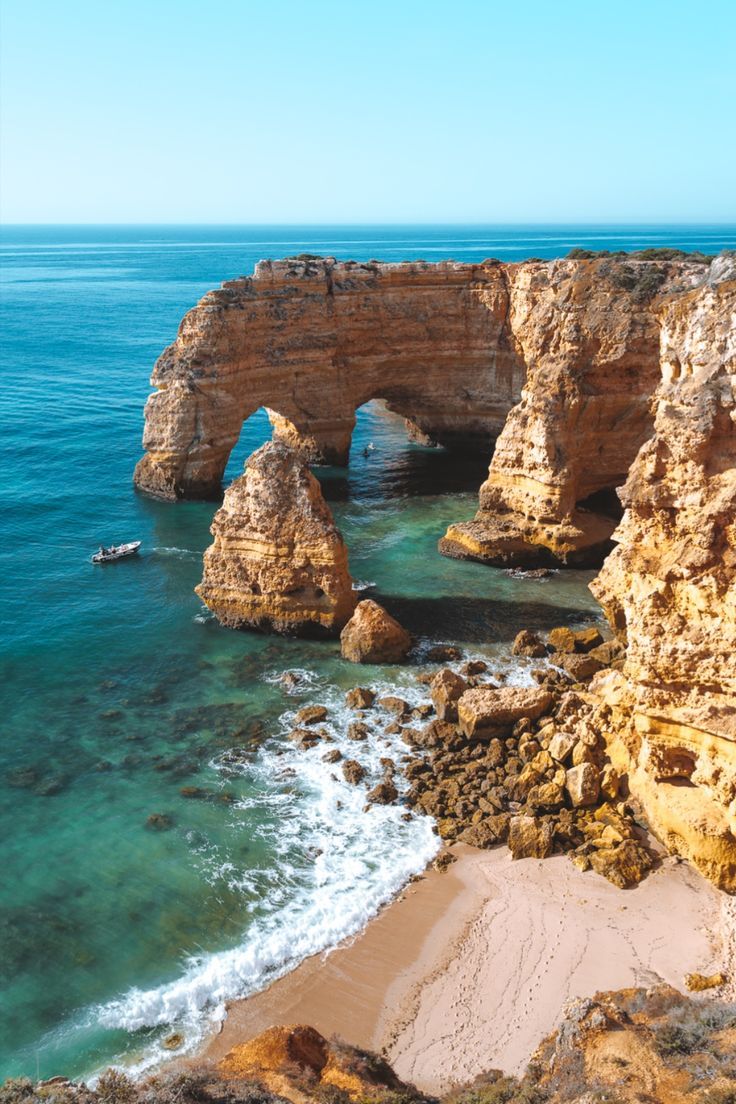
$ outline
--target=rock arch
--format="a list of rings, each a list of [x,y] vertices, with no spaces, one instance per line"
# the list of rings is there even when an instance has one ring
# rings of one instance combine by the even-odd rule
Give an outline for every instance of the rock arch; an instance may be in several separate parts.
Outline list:
[[[154,369],[152,383],[157,389],[147,402],[144,444],[147,453],[136,469],[135,482],[144,491],[169,498],[219,495],[222,474],[244,420],[262,405],[274,411],[275,437],[298,447],[312,460],[345,464],[358,406],[380,396],[420,432],[444,444],[490,448],[521,391],[526,367],[507,340],[508,288],[506,268],[497,262],[469,265],[445,263],[367,264],[303,257],[257,264],[253,277],[232,281],[207,294],[183,319],[176,341],[163,352]]]

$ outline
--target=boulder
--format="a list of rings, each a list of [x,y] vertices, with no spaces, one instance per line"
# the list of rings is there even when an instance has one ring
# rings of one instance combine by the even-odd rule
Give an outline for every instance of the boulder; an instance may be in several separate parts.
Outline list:
[[[461,674],[468,677],[471,677],[483,674],[488,670],[488,664],[482,660],[470,660],[465,663],[461,669]]]
[[[559,763],[564,763],[569,757],[576,743],[576,736],[569,732],[563,730],[555,732],[550,741],[548,751],[552,758]]]
[[[347,692],[345,698],[347,706],[354,709],[367,709],[371,707],[375,699],[375,693],[370,689],[362,687],[355,687]]]
[[[444,668],[435,675],[430,686],[430,692],[437,716],[440,720],[449,721],[457,721],[457,701],[467,688],[467,684],[463,678],[449,668]]]
[[[573,653],[576,649],[576,635],[574,631],[568,627],[563,626],[552,629],[548,636],[548,642],[550,646],[555,653]]]
[[[594,805],[598,799],[600,791],[600,774],[596,766],[588,762],[584,762],[566,771],[566,788],[573,806],[578,807]]]
[[[303,727],[298,727],[289,732],[289,739],[293,741],[301,750],[307,750],[315,746],[322,738],[321,733],[311,728]]]
[[[511,816],[507,813],[488,816],[462,831],[458,837],[460,841],[474,847],[485,849],[496,846],[508,839]]]
[[[535,858],[540,859],[548,857],[552,854],[554,841],[554,832],[553,825],[549,822],[533,816],[521,815],[511,817],[509,824],[508,844],[513,859],[528,858]]]
[[[377,703],[380,707],[400,718],[407,715],[412,710],[408,703],[402,698],[392,695],[388,695],[379,699]]]
[[[434,748],[447,745],[456,735],[455,726],[450,723],[435,719],[421,729],[413,730],[414,734],[413,738],[407,741],[414,745],[423,747]]]
[[[589,681],[596,673],[602,669],[602,665],[593,655],[574,654],[562,654],[555,656],[555,662],[572,678],[577,682]]]
[[[342,767],[343,775],[346,781],[353,785],[357,785],[364,779],[366,772],[364,767],[355,760],[350,759],[344,761]]]
[[[653,861],[647,849],[634,840],[628,839],[612,847],[603,847],[591,851],[588,857],[591,868],[620,888],[629,888],[639,883],[652,869]]]
[[[352,662],[377,664],[400,663],[405,659],[412,645],[411,637],[394,618],[389,615],[378,603],[368,599],[358,603],[352,616],[340,633],[341,653],[344,658]]]
[[[356,721],[349,724],[347,732],[348,739],[355,741],[364,741],[369,737],[370,733],[368,726],[361,722]]]
[[[620,791],[621,781],[618,771],[609,763],[605,764],[601,773],[601,793],[607,800],[612,802],[616,800]]]
[[[507,687],[499,689],[477,688],[466,691],[458,700],[458,721],[461,732],[468,737],[481,737],[485,733],[495,734],[494,730],[506,726],[511,726],[523,716],[535,720],[550,710],[553,704],[553,696],[547,691],[538,687],[525,688]]]
[[[536,808],[555,810],[560,808],[564,804],[565,798],[565,792],[563,787],[555,782],[550,781],[542,783],[529,793],[527,799],[528,803]]]
[[[317,705],[310,705],[304,707],[297,712],[295,719],[298,725],[312,725],[320,723],[326,720],[328,716],[328,711],[325,706]]]
[[[522,630],[517,635],[514,640],[512,647],[512,655],[523,656],[534,658],[541,658],[547,655],[547,649],[538,634],[529,630]]]
[[[624,648],[620,641],[614,639],[607,641],[594,648],[588,653],[600,663],[604,667],[609,666],[624,655]]]
[[[385,778],[368,792],[367,799],[369,803],[380,804],[393,804],[398,798],[398,791],[395,785],[389,778]]]
[[[604,644],[603,636],[597,628],[593,626],[574,633],[575,641],[575,651],[583,653],[588,653],[593,649]]]

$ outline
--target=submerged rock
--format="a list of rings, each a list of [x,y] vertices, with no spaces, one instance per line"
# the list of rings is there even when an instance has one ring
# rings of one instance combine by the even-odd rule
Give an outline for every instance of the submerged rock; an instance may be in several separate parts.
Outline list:
[[[459,647],[452,645],[442,644],[432,646],[427,652],[426,657],[429,662],[443,662],[445,663],[459,661],[462,657],[462,651]]]
[[[153,830],[160,831],[170,830],[174,824],[173,818],[169,814],[157,813],[151,813],[146,820],[146,827]]]
[[[266,628],[293,634],[336,633],[346,624],[355,606],[353,583],[348,570],[347,551],[314,475],[294,451],[279,443],[268,442],[248,459],[244,474],[230,485],[212,523],[214,542],[205,553],[203,579],[195,591],[223,624],[233,628]]]
[[[340,634],[341,650],[343,658],[356,663],[388,664],[403,662],[411,647],[412,639],[408,632],[376,602],[369,599],[359,602],[352,616]]]

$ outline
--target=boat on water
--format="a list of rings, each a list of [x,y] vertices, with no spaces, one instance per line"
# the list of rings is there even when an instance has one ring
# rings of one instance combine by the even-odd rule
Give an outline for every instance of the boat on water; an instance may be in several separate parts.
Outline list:
[[[99,551],[92,556],[92,563],[107,563],[131,556],[137,553],[141,545],[142,541],[126,542],[116,546],[100,546]]]

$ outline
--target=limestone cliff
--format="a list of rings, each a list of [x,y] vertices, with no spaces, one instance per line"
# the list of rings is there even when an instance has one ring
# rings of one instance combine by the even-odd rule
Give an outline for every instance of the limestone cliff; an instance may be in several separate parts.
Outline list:
[[[655,434],[640,450],[621,495],[626,512],[614,536],[617,546],[591,588],[626,647],[623,671],[598,675],[591,688],[610,709],[609,723],[633,791],[641,798],[655,828],[671,849],[690,857],[711,879],[736,892],[736,258],[721,257],[712,264],[706,280],[688,294],[667,296],[659,302],[662,380],[656,395]]]
[[[445,443],[466,446],[475,442],[488,451],[520,393],[524,369],[505,341],[504,326],[508,305],[505,271],[496,261],[478,265],[443,263],[363,264],[304,257],[257,264],[253,277],[234,280],[207,294],[183,319],[177,339],[158,359],[151,382],[157,389],[147,403],[144,444],[147,454],[136,469],[136,484],[150,493],[169,498],[216,495],[224,468],[245,419],[263,405],[270,410],[276,436],[301,449],[311,460],[346,463],[357,408],[372,398],[385,398],[390,408],[409,419],[414,430]]]
[[[651,433],[650,399],[659,381],[659,322],[652,308],[652,297],[676,286],[686,287],[703,274],[701,263],[640,259],[636,255],[508,266],[509,310],[507,325],[509,344],[528,370],[521,400],[512,410],[497,443],[474,521],[451,526],[439,547],[444,554],[495,564],[601,563],[616,522],[589,498],[622,485],[638,450]]]
[[[269,442],[249,458],[244,474],[227,489],[221,509],[216,513],[211,530],[215,539],[204,555],[204,576],[196,591],[223,624],[233,628],[254,627],[301,634],[338,631],[348,620],[356,604],[347,559],[347,550],[317,483],[303,459],[282,443]]]

